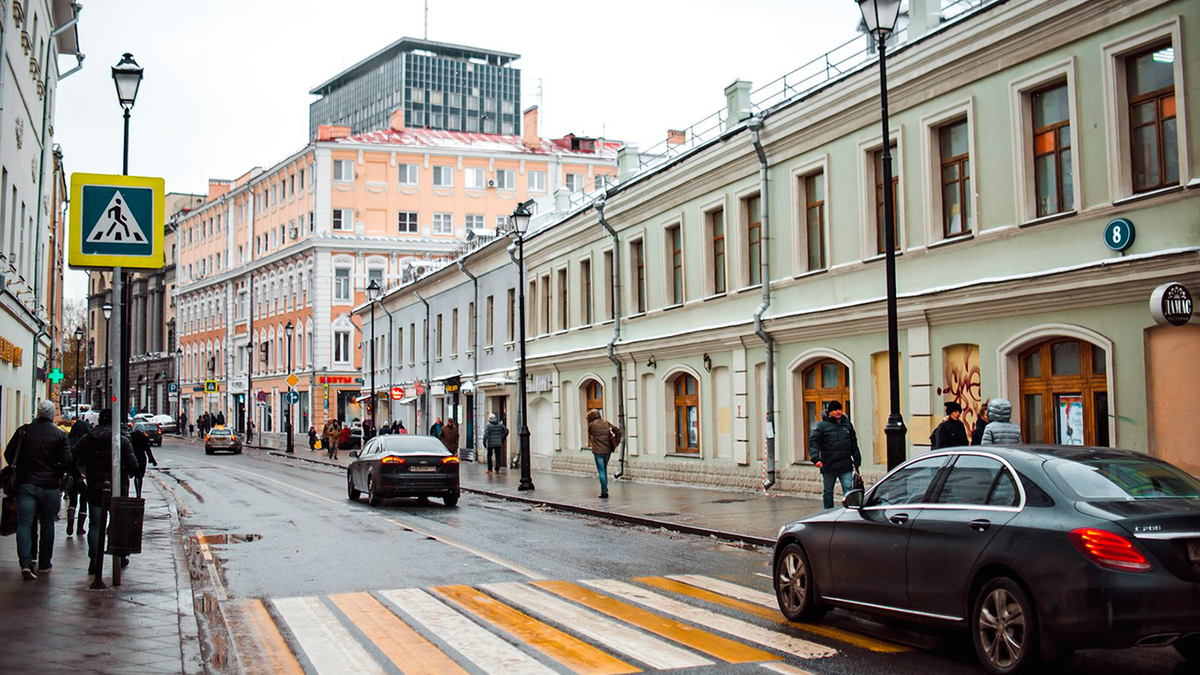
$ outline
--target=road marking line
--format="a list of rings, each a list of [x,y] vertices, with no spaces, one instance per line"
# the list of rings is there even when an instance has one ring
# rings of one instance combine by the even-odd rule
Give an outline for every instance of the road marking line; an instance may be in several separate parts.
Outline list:
[[[405,623],[389,609],[368,593],[349,593],[329,596],[330,600],[399,668],[407,675],[468,675],[466,671],[429,641]]]
[[[485,630],[421,589],[382,590],[382,595],[443,640],[452,648],[490,675],[555,675],[553,670],[523,653],[508,642]]]
[[[805,670],[783,663],[765,663],[761,666],[782,675],[814,675],[809,671]]]
[[[735,663],[745,663],[776,660],[782,660],[779,656],[640,608],[604,595],[570,582],[560,581],[532,581],[532,585],[568,599],[610,616],[724,661]]]
[[[386,675],[384,671],[335,616],[317,597],[299,597],[272,600],[274,605],[283,617],[293,635],[319,675]]]
[[[663,670],[714,665],[713,661],[577,606],[521,583],[512,582],[484,584],[480,587],[508,601],[563,625],[608,647],[642,662],[655,669]]]
[[[649,591],[617,580],[586,580],[579,582],[609,594],[629,600],[730,635],[802,658],[820,658],[836,655],[838,651],[829,647],[769,630],[756,625],[684,603],[655,592]]]
[[[469,586],[463,585],[450,585],[432,588],[433,592],[452,601],[476,616],[501,629],[581,675],[621,675],[640,672],[640,670],[564,632],[531,617]]]
[[[415,533],[467,552],[478,557],[516,572],[531,579],[545,579],[545,576],[526,568],[447,537],[433,533],[412,524],[381,513],[371,512],[365,514],[375,517],[411,530]],[[241,469],[223,466],[213,466],[220,471],[243,473],[264,481],[272,482],[310,497],[333,504],[348,504],[342,500],[335,500],[276,479],[267,475]]]
[[[854,646],[880,653],[903,653],[913,651],[909,647],[844,630],[812,623],[789,622],[781,613],[773,601],[773,597],[755,590],[700,575],[676,575],[663,579],[651,577],[637,579],[643,583],[743,611],[768,620],[790,626],[806,632],[841,641]],[[738,599],[728,598],[727,595],[757,598],[750,604]],[[762,595],[770,599],[764,603]]]
[[[238,603],[235,614],[242,620],[232,622],[239,627],[245,627],[245,631],[238,631],[234,636],[254,643],[251,645],[241,645],[238,650],[246,672],[255,673],[274,673],[278,675],[304,675],[304,671],[287,645],[281,633],[260,599],[253,599]]]

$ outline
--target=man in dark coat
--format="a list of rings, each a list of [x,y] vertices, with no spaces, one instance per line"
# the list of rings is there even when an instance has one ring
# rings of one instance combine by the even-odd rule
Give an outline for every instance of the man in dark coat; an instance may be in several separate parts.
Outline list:
[[[64,475],[68,473],[74,474],[67,435],[54,425],[55,403],[49,399],[39,402],[35,422],[19,427],[6,446],[4,453],[5,461],[14,466],[14,481],[18,516],[17,547],[21,573],[25,580],[36,580],[39,574],[47,575],[51,571],[56,517],[62,496],[60,485]],[[35,519],[40,528],[35,572],[34,531]]]
[[[80,504],[80,496],[84,493],[85,485],[83,479],[75,480],[68,491],[67,532],[68,537],[74,536],[77,528],[79,536],[86,534],[85,525],[87,510],[86,504]],[[73,425],[68,435],[68,442],[72,450],[79,441],[93,430],[93,426],[80,416]],[[77,468],[75,472],[69,471],[67,473],[77,473]]]
[[[483,434],[483,442],[487,451],[488,473],[501,470],[503,466],[503,450],[509,431],[495,413],[491,413]]]
[[[834,480],[841,482],[843,495],[851,489],[853,473],[861,464],[861,457],[854,428],[843,412],[841,402],[832,401],[826,405],[826,414],[810,432],[809,441],[809,451],[811,460],[821,471],[823,482],[823,499],[824,509],[833,508]]]
[[[440,439],[441,431],[443,424],[442,418],[438,417],[435,421],[430,428],[429,435]]]
[[[932,449],[959,447],[968,445],[968,439],[965,426],[961,420],[962,406],[956,402],[951,401],[944,404],[946,416],[940,424],[935,428],[930,437]]]
[[[440,439],[450,453],[458,455],[459,433],[459,427],[454,419],[450,418],[443,426],[440,433]]]
[[[607,481],[607,466],[610,458],[620,441],[620,433],[618,428],[605,420],[599,410],[594,409],[589,411],[587,415],[589,443],[594,456],[601,488],[600,498],[608,498]]]
[[[121,496],[127,496],[127,482],[136,469],[137,460],[128,436],[121,435],[121,466],[124,480],[117,482],[112,478],[112,440],[113,426],[111,409],[107,408],[100,412],[98,427],[81,440],[74,449],[76,458],[86,478],[88,486],[87,495],[91,525],[88,534],[88,546],[90,559],[89,574],[98,574],[101,555],[99,537],[106,524],[101,518],[104,499],[103,485],[110,482],[114,494],[119,487]]]
[[[157,466],[157,462],[151,450],[150,437],[141,429],[136,427],[130,435],[131,444],[137,463],[133,473],[133,480],[136,492],[136,496],[140,498],[142,494],[142,483],[148,463]]]

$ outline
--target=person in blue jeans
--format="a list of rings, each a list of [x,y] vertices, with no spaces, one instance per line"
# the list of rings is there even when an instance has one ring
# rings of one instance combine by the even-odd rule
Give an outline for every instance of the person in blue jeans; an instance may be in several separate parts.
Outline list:
[[[608,495],[607,468],[610,457],[620,443],[621,435],[619,428],[603,419],[600,411],[594,409],[587,412],[589,443],[595,459],[601,490],[600,498],[607,499]]]
[[[55,404],[50,399],[39,402],[34,422],[20,427],[9,441],[4,452],[5,461],[14,466],[18,518],[17,545],[20,569],[24,580],[34,580],[51,572],[56,517],[62,497],[60,487],[64,475],[69,471],[73,474],[70,450],[67,435],[54,425]],[[36,539],[38,551],[34,551],[34,531],[35,521],[40,531]]]
[[[100,536],[106,525],[104,506],[104,484],[110,484],[113,496],[128,496],[128,480],[136,473],[137,461],[129,437],[122,434],[120,442],[121,464],[123,479],[117,482],[112,481],[112,449],[111,444],[113,429],[112,410],[107,407],[100,412],[97,427],[78,442],[74,449],[75,458],[86,477],[90,527],[88,534],[88,543],[90,563],[88,575],[99,574],[101,557]],[[121,563],[127,563],[127,556]]]
[[[834,506],[834,485],[836,480],[841,483],[843,495],[851,489],[853,473],[861,464],[861,457],[854,428],[844,413],[840,402],[832,401],[827,404],[824,416],[810,432],[809,441],[810,460],[820,469],[823,481],[823,505],[826,510]]]

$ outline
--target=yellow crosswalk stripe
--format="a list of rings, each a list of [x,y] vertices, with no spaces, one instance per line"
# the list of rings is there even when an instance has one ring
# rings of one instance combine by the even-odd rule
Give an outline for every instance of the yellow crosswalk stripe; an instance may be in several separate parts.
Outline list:
[[[532,585],[651,632],[722,660],[733,663],[744,663],[764,661],[779,661],[781,657],[753,647],[659,615],[572,583],[563,581],[530,581]]]
[[[456,603],[468,611],[519,639],[581,675],[621,675],[640,672],[640,670],[572,636],[533,618],[469,586],[463,585],[452,585],[432,588],[435,593]]]
[[[278,628],[260,599],[253,599],[237,603],[236,608],[235,630],[240,634],[236,637],[252,641],[250,645],[242,643],[239,650],[246,672],[257,673],[274,673],[280,675],[304,675],[304,671],[288,646]]]
[[[349,593],[329,596],[330,600],[353,622],[382,653],[407,675],[467,675],[467,672],[368,593]]]
[[[871,651],[883,653],[899,653],[911,651],[911,648],[872,638],[835,628],[807,623],[789,622],[780,612],[720,594],[686,583],[663,577],[640,577],[635,580],[659,589],[673,592],[741,611],[775,622],[794,627],[803,631],[844,642]]]

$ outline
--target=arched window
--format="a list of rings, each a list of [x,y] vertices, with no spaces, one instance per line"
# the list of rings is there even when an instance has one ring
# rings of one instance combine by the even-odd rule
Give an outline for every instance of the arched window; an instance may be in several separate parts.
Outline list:
[[[825,359],[809,365],[802,373],[804,417],[804,429],[803,446],[805,460],[809,457],[807,450],[809,433],[818,422],[824,408],[829,402],[837,401],[842,404],[846,415],[850,414],[849,370],[847,366],[833,359]]]
[[[1108,418],[1107,363],[1105,350],[1078,338],[1047,340],[1022,352],[1019,357],[1021,406],[1022,419],[1019,423],[1026,443],[1110,446]]]
[[[600,410],[603,414],[604,408],[603,387],[599,381],[591,380],[584,385],[585,405],[585,410]]]
[[[698,384],[695,378],[685,373],[676,377],[673,384],[674,392],[674,417],[675,453],[685,453],[698,454],[700,450],[700,437]]]

